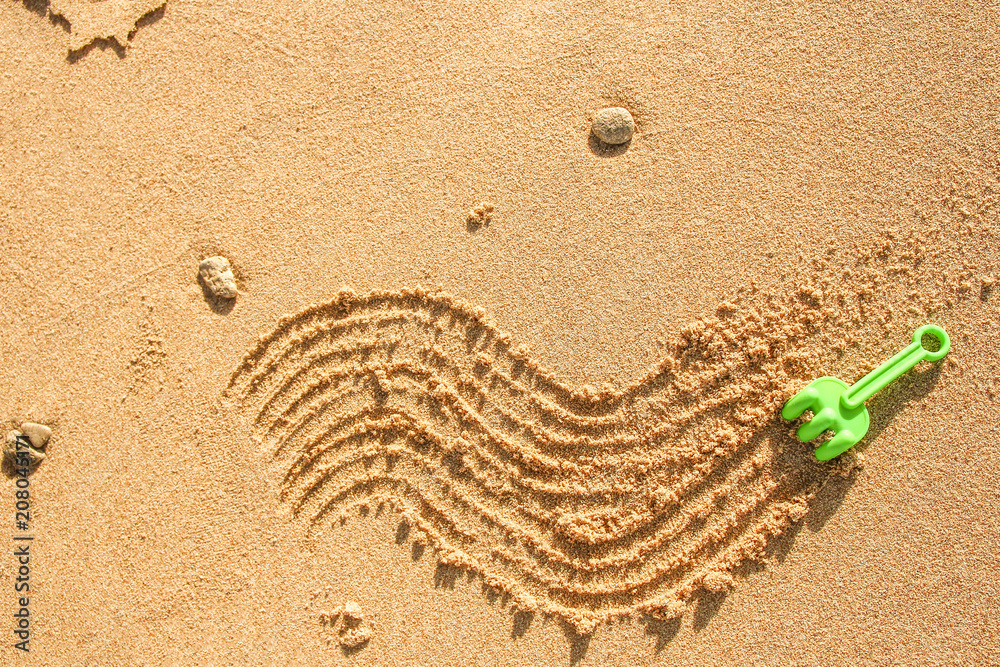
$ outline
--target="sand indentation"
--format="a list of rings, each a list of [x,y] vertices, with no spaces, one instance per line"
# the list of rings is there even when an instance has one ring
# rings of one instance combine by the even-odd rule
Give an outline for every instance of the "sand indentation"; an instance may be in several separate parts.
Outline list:
[[[622,391],[566,386],[520,351],[477,310],[449,296],[417,290],[359,296],[346,291],[331,302],[286,319],[248,355],[233,377],[230,392],[253,408],[255,432],[285,471],[281,495],[312,522],[333,521],[372,497],[392,503],[432,540],[442,561],[478,570],[487,582],[511,593],[521,607],[557,613],[585,632],[607,617],[639,611],[671,615],[700,586],[717,587],[718,575],[744,560],[762,555],[766,541],[805,513],[808,500],[832,469],[813,460],[811,447],[793,441],[775,415],[787,393],[786,355],[794,349],[795,328],[819,315],[819,310],[801,303],[794,323],[779,324],[771,340],[757,339],[763,324],[754,316],[715,318],[686,331],[660,365]]]
[[[965,296],[977,266],[963,255],[970,229],[955,218],[932,227],[895,231],[837,257],[829,251],[803,260],[805,278],[786,296],[746,291],[671,337],[660,363],[622,389],[572,386],[559,380],[492,323],[484,311],[446,294],[417,289],[359,295],[346,290],[331,301],[284,319],[248,353],[232,376],[227,393],[245,409],[256,437],[281,470],[281,497],[317,527],[346,520],[356,507],[376,501],[394,505],[433,545],[441,562],[478,571],[487,585],[507,591],[522,610],[557,614],[585,634],[608,618],[642,612],[659,618],[679,616],[699,588],[718,594],[733,587],[732,573],[742,561],[765,559],[769,540],[806,515],[812,498],[832,475],[846,473],[856,465],[852,453],[830,464],[815,461],[812,444],[800,443],[778,413],[786,399],[817,375],[829,373],[844,354],[913,330],[907,318],[937,317]],[[964,265],[958,282],[938,265]],[[880,356],[851,367],[861,377]]]

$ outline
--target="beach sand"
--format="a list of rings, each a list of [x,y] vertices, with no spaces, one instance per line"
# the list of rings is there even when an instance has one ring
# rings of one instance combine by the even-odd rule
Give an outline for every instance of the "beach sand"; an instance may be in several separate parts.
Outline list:
[[[984,665],[1000,663],[998,393],[1000,243],[997,10],[974,3],[948,5],[543,3],[360,5],[290,2],[7,2],[0,5],[2,123],[0,413],[6,432],[29,420],[54,429],[44,460],[30,479],[30,529],[15,527],[16,479],[2,478],[0,507],[9,517],[0,574],[0,606],[9,620],[19,607],[14,536],[30,536],[30,653],[18,650],[12,621],[0,635],[0,664],[51,665],[674,665]],[[855,381],[905,345],[922,323],[943,325],[953,344],[944,361],[922,364],[869,401],[872,429],[859,446],[831,463],[818,463],[779,412],[791,395],[822,374]],[[609,148],[590,135],[590,119],[603,107],[626,107],[637,124],[631,143]],[[211,295],[198,266],[213,255],[229,259],[240,293],[234,300]]]

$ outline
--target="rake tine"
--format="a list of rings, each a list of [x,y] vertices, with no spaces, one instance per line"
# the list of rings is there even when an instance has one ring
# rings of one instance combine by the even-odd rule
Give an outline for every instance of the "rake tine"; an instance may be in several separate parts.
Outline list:
[[[819,394],[815,388],[811,387],[807,387],[800,391],[787,401],[781,412],[782,417],[786,420],[793,420],[797,418],[819,398]]]
[[[833,438],[816,449],[815,454],[816,459],[820,461],[826,461],[835,458],[856,444],[859,439],[849,430],[845,429],[837,433]]]
[[[804,442],[812,440],[828,429],[833,426],[837,416],[836,411],[832,408],[828,407],[821,410],[810,420],[802,424],[798,430],[797,435],[800,440]]]

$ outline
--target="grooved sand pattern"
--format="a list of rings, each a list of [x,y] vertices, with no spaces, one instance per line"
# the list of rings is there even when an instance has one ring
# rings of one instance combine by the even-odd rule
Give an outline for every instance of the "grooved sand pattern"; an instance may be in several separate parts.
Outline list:
[[[715,316],[694,322],[674,339],[661,363],[624,388],[572,387],[558,380],[493,325],[483,311],[446,294],[417,289],[359,295],[343,290],[334,300],[286,318],[249,353],[232,377],[229,392],[252,411],[254,432],[284,471],[280,495],[313,524],[346,520],[354,507],[375,501],[391,503],[430,538],[443,562],[477,570],[487,583],[510,593],[521,608],[559,614],[584,634],[606,619],[639,611],[658,617],[677,616],[696,589],[725,587],[736,564],[764,557],[767,541],[807,513],[809,501],[830,475],[853,467],[853,454],[832,465],[815,462],[811,445],[797,442],[777,415],[785,399],[809,377],[819,350],[856,344],[850,332],[864,317],[889,323],[895,311],[872,292],[885,263],[898,267],[894,284],[878,284],[879,293],[908,288],[912,281],[931,285],[933,257],[920,250],[928,230],[913,230],[869,254],[858,251],[856,276],[838,281],[825,274],[822,260],[812,259],[812,280],[783,301],[761,294],[721,305]],[[967,288],[942,284],[934,291],[910,291],[907,309],[936,310]]]

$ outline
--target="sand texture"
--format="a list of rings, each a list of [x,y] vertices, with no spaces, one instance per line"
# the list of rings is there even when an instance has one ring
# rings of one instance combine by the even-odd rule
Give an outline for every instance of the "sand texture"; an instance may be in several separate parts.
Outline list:
[[[0,410],[6,450],[32,452],[30,531],[15,527],[16,465],[0,481],[5,543],[31,532],[31,652],[17,651],[10,627],[0,634],[0,665],[1000,665],[1000,467],[997,429],[1000,249],[997,9],[978,4],[410,3],[9,0],[0,5],[2,68]],[[789,397],[823,374],[854,382],[909,343],[915,328],[930,322],[948,330],[953,348],[941,362],[923,362],[867,402],[872,426],[857,448],[821,463],[779,412]],[[612,145],[593,134],[595,113],[620,106],[635,120],[630,141]],[[0,560],[0,610],[13,619],[18,562],[6,546]]]

